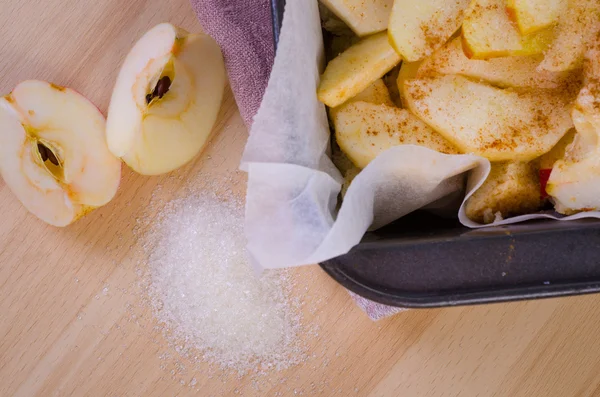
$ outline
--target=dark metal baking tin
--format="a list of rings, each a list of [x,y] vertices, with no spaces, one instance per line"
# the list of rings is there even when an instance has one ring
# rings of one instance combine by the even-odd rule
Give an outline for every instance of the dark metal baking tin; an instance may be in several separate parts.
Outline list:
[[[417,211],[379,230],[366,234],[361,243],[347,254],[320,264],[331,277],[348,289],[374,301],[395,306],[413,308],[437,307],[476,304],[577,295],[600,292],[600,220],[585,220],[564,222],[550,221],[534,221],[502,227],[474,230],[463,227],[458,221],[439,218],[428,213]],[[285,0],[271,0],[274,25],[274,37],[276,46],[282,21]]]

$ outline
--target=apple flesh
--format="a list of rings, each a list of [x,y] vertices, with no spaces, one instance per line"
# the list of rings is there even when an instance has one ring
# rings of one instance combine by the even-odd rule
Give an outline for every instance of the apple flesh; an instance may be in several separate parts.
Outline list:
[[[600,132],[600,126],[594,126],[590,118],[595,117],[574,108],[572,116],[578,132],[572,144],[568,147],[564,158],[555,162],[547,184],[546,191],[553,198],[557,213],[570,214],[582,211],[600,210],[600,149],[598,143],[598,136]],[[596,116],[600,120],[600,114]]]
[[[407,105],[412,112],[464,152],[480,155],[492,161],[530,161],[549,151],[565,134],[573,125],[569,116],[569,96],[562,90],[514,90],[497,88],[456,75],[450,75],[426,79],[417,79],[404,82]]]
[[[126,58],[118,76],[112,95],[107,118],[106,134],[109,148],[114,155],[123,159],[132,169],[141,174],[152,175],[167,173],[184,165],[199,153],[207,142],[219,110],[225,85],[225,73],[223,60],[219,47],[213,39],[204,34],[191,34],[168,23],[164,23],[156,26],[145,34],[134,46]]]
[[[317,92],[318,99],[328,106],[333,108],[342,104],[362,91],[389,71],[400,62],[401,58],[389,43],[387,35],[383,32],[364,38],[330,61],[321,77],[320,83]]]
[[[600,66],[600,36],[593,47],[587,52],[584,73],[586,79],[585,84],[578,96],[572,111],[572,118],[577,132],[573,141],[566,149],[564,158],[555,162],[548,182],[546,190],[555,202],[555,208],[559,213],[568,214],[576,212],[600,209]]]
[[[459,153],[457,149],[442,136],[433,130],[407,110],[380,104],[375,104],[364,102],[354,102],[344,106],[333,117],[336,140],[340,148],[357,167],[363,168],[382,152],[394,146],[405,144],[420,145],[443,153],[454,154]]]
[[[557,23],[560,15],[565,9],[567,0],[507,0],[506,7],[509,15],[516,23],[522,35],[527,35],[551,26]]]
[[[537,161],[540,169],[552,169],[556,161],[563,159],[566,153],[566,149],[570,146],[573,141],[576,134],[576,129],[572,127],[551,150],[540,157]]]
[[[568,0],[568,6],[565,11],[561,13],[556,30],[556,38],[545,53],[544,61],[540,65],[540,69],[551,71],[561,71],[577,69],[581,66],[587,48],[592,46],[597,35],[600,30],[600,1],[596,0]]]
[[[384,104],[388,106],[395,106],[390,96],[390,94],[386,85],[382,79],[378,79],[364,90],[338,107],[330,108],[329,111],[331,118],[335,118],[335,114],[349,104],[355,102],[366,102],[374,104]]]
[[[361,0],[320,0],[326,7],[349,26],[356,35],[363,36],[386,30],[388,26],[389,18],[394,0],[371,0],[367,1]]]
[[[466,13],[462,27],[463,50],[468,58],[479,59],[485,59],[497,57],[541,54],[550,44],[554,37],[553,30],[547,29],[525,36],[521,35],[518,29],[510,20],[506,11],[505,0],[473,0]]]
[[[415,79],[418,73],[421,66],[426,60],[421,61],[411,62],[402,62],[399,73],[398,72],[397,82],[398,90],[402,107],[406,107],[407,105],[405,97],[405,87],[404,82],[410,80]]]
[[[103,116],[93,104],[75,91],[42,81],[30,80],[21,83],[8,95],[0,99],[0,173],[11,190],[28,210],[43,221],[55,226],[66,226],[92,210],[109,202],[114,196],[119,186],[121,162],[109,152],[105,138],[105,121]]]
[[[440,47],[460,28],[466,8],[469,6],[469,0],[421,0],[417,3],[413,0],[395,0],[393,6],[388,29],[391,44],[405,61],[414,62],[432,54],[436,49]]]
[[[537,69],[544,57],[542,54],[526,56],[515,56],[491,58],[487,60],[470,59],[464,54],[460,37],[449,42],[429,57],[424,60],[413,77],[421,78],[438,74],[446,75],[457,74],[467,77],[485,81],[493,85],[501,87],[523,87],[556,88],[566,83],[574,77],[572,73],[541,71]]]

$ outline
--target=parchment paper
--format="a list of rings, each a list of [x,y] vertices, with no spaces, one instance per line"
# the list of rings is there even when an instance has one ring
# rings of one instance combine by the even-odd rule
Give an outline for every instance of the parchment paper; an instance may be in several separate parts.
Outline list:
[[[481,185],[490,172],[490,164],[487,159],[473,155],[446,155],[421,147],[410,145],[396,146],[382,153],[353,180],[337,213],[336,206],[342,178],[328,156],[330,134],[325,107],[317,100],[316,93],[323,62],[323,44],[317,0],[288,0],[276,56],[269,83],[254,122],[240,167],[248,172],[248,183],[245,225],[249,252],[254,264],[260,268],[276,268],[318,263],[346,253],[359,242],[367,230],[380,227],[418,209],[461,191],[467,178],[467,198]],[[562,218],[555,214],[535,214],[511,218],[489,225],[481,225],[471,221],[464,214],[464,201],[458,212],[459,220],[468,227],[498,226],[534,218],[573,219],[585,217],[600,217],[600,213],[586,213]]]

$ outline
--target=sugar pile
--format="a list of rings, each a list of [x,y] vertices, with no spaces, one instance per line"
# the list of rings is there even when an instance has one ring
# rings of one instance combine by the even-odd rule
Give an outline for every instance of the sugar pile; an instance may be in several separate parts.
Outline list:
[[[199,352],[204,359],[217,364],[223,368],[241,372],[285,369],[302,361],[303,350],[299,341],[300,319],[298,308],[289,298],[289,277],[286,271],[270,272],[257,279],[250,267],[246,256],[242,204],[235,200],[224,200],[213,193],[201,193],[170,202],[145,234],[143,244],[148,260],[149,290],[156,317],[164,325],[165,335],[177,346],[180,353],[196,356]]]

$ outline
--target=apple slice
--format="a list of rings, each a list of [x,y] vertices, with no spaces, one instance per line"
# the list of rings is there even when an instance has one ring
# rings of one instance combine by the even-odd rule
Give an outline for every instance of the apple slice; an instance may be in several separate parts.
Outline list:
[[[30,80],[19,83],[10,94],[0,99],[0,173],[11,190],[29,211],[42,220],[54,226],[66,226],[95,208],[106,204],[114,197],[120,182],[120,161],[109,152],[105,139],[105,119],[95,106],[84,97],[73,90],[42,81]]]
[[[570,100],[568,93],[561,90],[539,90],[520,91],[496,88],[456,75],[449,75],[428,79],[409,80],[404,83],[408,107],[412,112],[453,143],[464,152],[478,154],[492,161],[529,161],[549,151],[564,135],[572,125],[568,109]]]
[[[515,21],[522,35],[527,35],[551,26],[557,22],[561,13],[565,10],[568,0],[507,0],[506,7],[510,17]]]
[[[448,43],[422,62],[415,76],[421,78],[438,74],[458,74],[480,80],[484,80],[496,86],[505,87],[523,87],[556,88],[566,83],[575,76],[570,73],[541,71],[537,70],[539,64],[544,58],[542,54],[527,56],[500,57],[483,60],[469,59],[463,52],[460,38],[456,38]]]
[[[463,21],[464,12],[469,5],[470,0],[421,0],[416,3],[412,0],[395,0],[393,6],[388,29],[391,44],[404,59],[410,62],[417,61],[432,54],[435,50],[443,45],[460,27]]]
[[[540,183],[537,172],[537,168],[532,164],[523,162],[500,162],[491,164],[491,172],[483,184],[466,202],[465,209],[466,215],[473,221],[486,224],[494,222],[497,216],[504,218],[536,212],[540,209],[542,202],[540,194]]]
[[[404,82],[412,79],[416,78],[419,70],[422,64],[425,60],[422,61],[410,62],[403,61],[401,65],[397,80],[397,84],[401,102],[403,107],[407,106],[406,102],[404,88],[405,90]]]
[[[540,69],[551,71],[559,71],[572,70],[581,66],[587,48],[592,45],[594,40],[600,29],[600,1],[596,0],[568,0],[568,8],[561,15],[558,22],[556,38],[545,54],[544,60],[540,65]]]
[[[330,107],[339,106],[365,89],[376,80],[380,78],[400,62],[401,58],[389,44],[387,34],[382,32],[363,39],[329,62],[322,76],[317,92],[318,99]]]
[[[600,36],[595,45],[586,55],[585,72],[586,84],[579,94],[572,112],[572,117],[577,133],[571,145],[567,147],[564,158],[555,162],[548,182],[546,191],[554,198],[556,211],[565,214],[570,214],[575,212],[600,209],[600,49]]]
[[[573,120],[577,129],[577,133],[573,142],[567,149],[564,159],[555,162],[547,184],[546,191],[553,198],[557,213],[570,214],[582,211],[600,210],[600,148],[598,144],[598,136],[600,132],[600,128],[597,124],[600,120],[600,114],[593,115],[585,113],[575,107],[572,114]]]
[[[342,20],[359,36],[364,36],[386,30],[388,26],[389,18],[394,0],[320,0],[325,6]]]
[[[378,79],[369,86],[364,90],[341,105],[335,108],[330,108],[330,113],[332,116],[341,109],[348,104],[355,102],[366,102],[376,104],[384,104],[388,106],[395,106],[391,99],[390,94],[386,85],[382,79]]]
[[[382,79],[378,79],[372,84],[364,90],[338,107],[328,109],[331,120],[335,120],[337,113],[349,104],[356,102],[366,102],[374,104],[383,104],[389,106],[395,106],[391,99],[390,94],[386,85]]]
[[[515,25],[510,20],[505,5],[505,0],[473,0],[466,13],[462,27],[463,49],[468,58],[479,59],[498,57],[541,54],[553,40],[555,35],[552,29],[546,29],[523,37]]]
[[[334,125],[336,140],[340,148],[357,167],[363,168],[380,153],[391,147],[403,144],[411,144],[423,146],[444,153],[457,154],[458,150],[444,138],[405,109],[363,102],[353,102],[345,106],[334,115]]]
[[[123,159],[132,169],[141,174],[154,175],[170,172],[190,161],[206,144],[219,111],[225,85],[225,73],[223,60],[219,47],[213,39],[204,34],[190,34],[167,23],[156,26],[146,33],[134,46],[126,58],[117,79],[109,107],[106,132],[109,148],[113,154]]]

